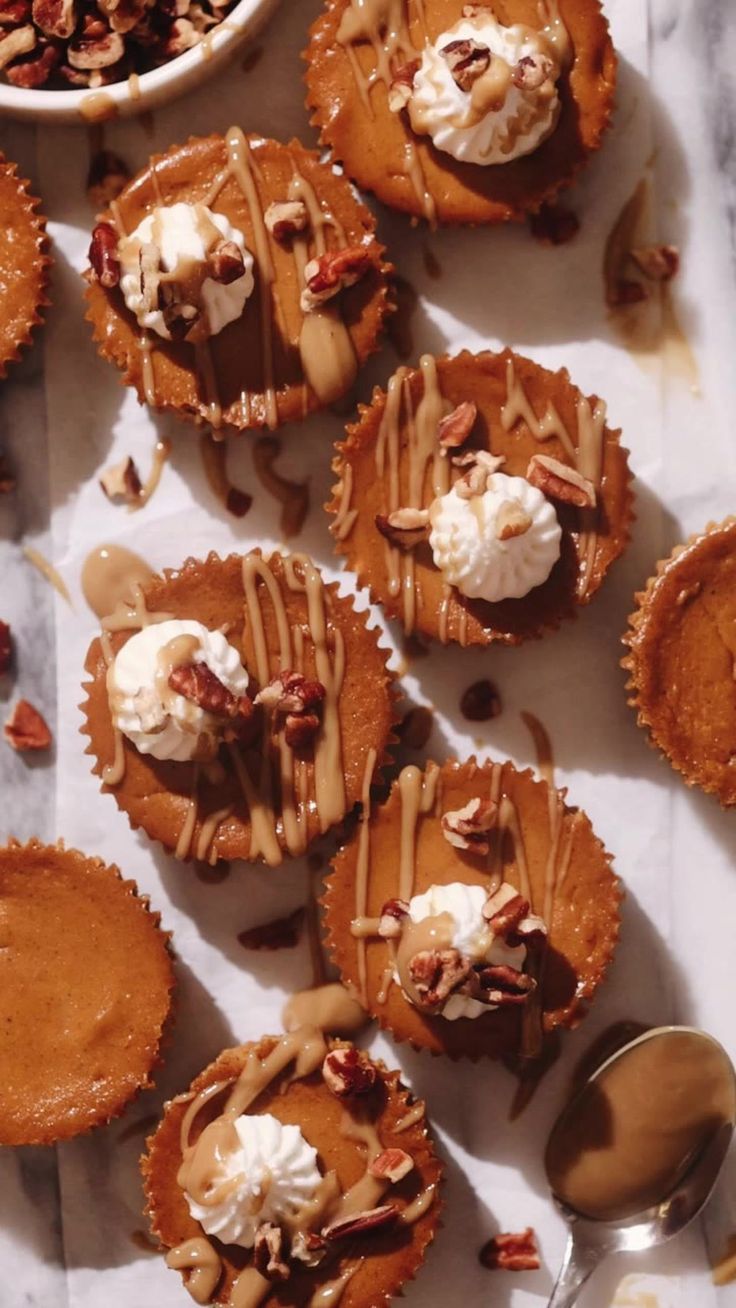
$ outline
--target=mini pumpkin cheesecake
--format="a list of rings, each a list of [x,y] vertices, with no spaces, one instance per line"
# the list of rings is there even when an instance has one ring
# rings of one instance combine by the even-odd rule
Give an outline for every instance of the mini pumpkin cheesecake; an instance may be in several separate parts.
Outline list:
[[[365,812],[358,832],[334,859],[324,899],[329,948],[346,986],[353,987],[369,1012],[398,1039],[454,1058],[492,1056],[516,1062],[540,1056],[547,1033],[577,1024],[602,980],[613,955],[619,931],[621,890],[606,852],[584,812],[566,806],[563,793],[508,764],[470,762],[404,768],[385,803]]]
[[[47,846],[35,840],[25,845],[13,841],[0,851],[0,1018],[3,1054],[0,1084],[0,1145],[50,1144],[77,1136],[118,1116],[139,1091],[150,1086],[171,1004],[174,979],[167,935],[132,881],[123,880],[118,869],[63,845]]]
[[[306,53],[308,104],[322,140],[361,188],[374,192],[385,204],[431,223],[497,223],[520,218],[552,200],[600,145],[612,113],[617,62],[599,0],[505,0],[492,4],[467,4],[460,0],[383,0],[366,5],[358,0],[326,0],[324,11],[312,27]]]
[[[101,354],[122,369],[124,381],[135,388],[140,401],[191,420],[239,429],[280,425],[336,401],[351,388],[361,363],[375,350],[388,309],[387,266],[375,235],[375,222],[348,182],[295,140],[286,145],[232,128],[224,135],[191,140],[155,158],[127,185],[93,230],[88,274],[87,313]]]
[[[424,355],[418,368],[401,367],[347,431],[333,464],[338,480],[329,505],[336,548],[389,617],[401,619],[404,631],[469,646],[498,641],[514,645],[554,627],[589,602],[628,543],[632,504],[627,456],[618,432],[606,426],[606,405],[596,397],[585,397],[571,382],[565,369],[554,374],[509,350],[438,358]]]
[[[636,709],[639,725],[649,732],[651,743],[662,752],[687,783],[717,796],[723,806],[736,805],[736,519],[730,518],[681,544],[664,560],[636,598],[637,606],[624,639],[630,651],[622,662],[629,674],[630,704]]]
[[[2,291],[2,307],[0,311],[0,378],[5,376],[9,365],[19,359],[22,349],[30,344],[33,331],[42,321],[41,311],[49,303],[46,294],[50,264],[45,218],[38,212],[40,202],[30,194],[29,183],[18,177],[16,167],[0,151],[0,287]]]
[[[97,773],[131,823],[183,859],[216,860],[238,858],[278,865],[285,855],[301,855],[312,840],[346,817],[363,796],[365,767],[384,764],[395,711],[386,651],[379,647],[378,634],[305,556],[252,554],[193,561],[133,588],[130,605],[124,602],[102,623],[103,631],[88,650],[84,729]]]
[[[326,1040],[316,1028],[302,1028],[290,1034],[227,1050],[196,1079],[188,1092],[170,1102],[141,1162],[152,1230],[166,1251],[167,1265],[180,1271],[195,1302],[225,1305],[299,1305],[340,1302],[343,1308],[385,1304],[418,1270],[438,1225],[440,1168],[427,1129],[423,1103],[413,1103],[397,1076],[350,1044]]]

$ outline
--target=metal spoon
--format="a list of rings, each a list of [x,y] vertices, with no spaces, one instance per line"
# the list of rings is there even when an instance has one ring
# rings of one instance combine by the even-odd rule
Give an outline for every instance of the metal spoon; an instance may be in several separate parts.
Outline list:
[[[620,1221],[608,1221],[593,1219],[575,1211],[553,1193],[554,1202],[571,1229],[563,1263],[547,1308],[572,1308],[583,1286],[603,1258],[613,1253],[641,1251],[661,1244],[678,1234],[700,1213],[710,1196],[723,1164],[734,1131],[734,1120],[724,1122],[709,1135],[674,1188],[656,1204],[633,1216]],[[699,1037],[717,1047],[723,1055],[724,1075],[733,1079],[736,1073],[725,1051],[709,1035],[684,1027],[660,1027],[649,1032],[626,1045],[600,1066],[575,1098],[574,1105],[579,1102],[603,1071],[641,1042],[679,1031]],[[557,1120],[550,1137],[551,1141],[568,1109]]]

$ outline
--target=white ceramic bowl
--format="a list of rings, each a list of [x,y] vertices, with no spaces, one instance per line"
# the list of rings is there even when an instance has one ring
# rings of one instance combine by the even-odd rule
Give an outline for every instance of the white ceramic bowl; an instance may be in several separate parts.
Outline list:
[[[0,80],[0,115],[46,123],[87,123],[104,121],[158,107],[186,91],[194,89],[231,55],[236,47],[255,34],[276,8],[279,0],[240,0],[223,22],[213,29],[203,42],[156,69],[95,91],[87,89],[52,90],[19,88]]]

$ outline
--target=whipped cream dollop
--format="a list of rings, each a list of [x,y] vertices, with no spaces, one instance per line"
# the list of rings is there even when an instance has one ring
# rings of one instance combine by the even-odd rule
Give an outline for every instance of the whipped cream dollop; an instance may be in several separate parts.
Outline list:
[[[113,723],[134,745],[138,751],[161,760],[188,761],[202,753],[202,737],[216,738],[221,725],[213,715],[171,689],[167,681],[174,667],[203,662],[233,695],[242,696],[247,692],[249,679],[238,652],[219,631],[212,631],[197,621],[172,619],[145,627],[130,637],[117,654],[108,671],[107,685]]]
[[[488,963],[496,965],[507,965],[521,971],[526,957],[525,945],[509,947],[502,938],[496,937],[483,917],[483,908],[488,898],[488,892],[483,886],[455,882],[448,884],[431,886],[427,891],[413,897],[409,902],[409,918],[415,925],[430,919],[446,917],[451,920],[449,938],[443,942],[445,947],[456,949],[474,964]],[[475,1018],[492,1010],[494,1006],[482,1003],[468,995],[452,993],[441,1008],[441,1017],[452,1021],[462,1017]]]
[[[435,146],[458,160],[481,165],[502,164],[533,152],[555,128],[561,104],[556,86],[561,67],[555,49],[546,34],[518,24],[507,28],[499,23],[488,8],[464,18],[424,48],[407,107],[413,131],[430,136]],[[446,50],[459,42],[472,42],[491,53],[485,69],[486,53],[475,54],[476,75],[457,65],[463,56],[462,50]]]
[[[253,257],[247,248],[243,233],[231,225],[227,218],[204,205],[179,202],[170,205],[158,206],[143,218],[134,231],[120,241],[118,250],[121,266],[120,287],[128,309],[135,315],[140,326],[154,331],[162,338],[199,340],[216,335],[229,323],[239,318],[254,288]],[[242,258],[243,274],[228,281],[218,280],[210,274],[217,269],[212,257],[224,241],[234,245]],[[233,275],[219,271],[219,277]]]
[[[446,494],[434,500],[429,509],[430,525],[429,541],[435,564],[448,582],[466,596],[496,602],[510,598],[520,598],[546,581],[560,554],[561,528],[554,508],[544,494],[525,479],[496,472],[488,477],[486,491],[464,498],[456,485]],[[510,506],[513,514],[526,516],[529,525],[520,534],[501,536]]]
[[[248,1249],[253,1247],[258,1229],[265,1222],[279,1224],[295,1217],[299,1209],[314,1197],[322,1178],[317,1162],[317,1151],[305,1140],[298,1126],[283,1123],[270,1114],[252,1115],[244,1114],[233,1121],[232,1150],[217,1148],[218,1168],[211,1178],[212,1202],[197,1202],[185,1189],[185,1194],[191,1216],[200,1223],[206,1233],[215,1236],[225,1244],[236,1244]],[[206,1144],[207,1128],[200,1139]]]

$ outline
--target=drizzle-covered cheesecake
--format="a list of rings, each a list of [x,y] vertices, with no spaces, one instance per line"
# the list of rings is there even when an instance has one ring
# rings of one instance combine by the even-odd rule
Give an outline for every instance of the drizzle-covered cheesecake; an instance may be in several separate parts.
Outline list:
[[[399,1040],[453,1057],[486,1055],[525,1060],[540,1055],[546,1033],[576,1024],[604,976],[618,939],[621,891],[606,852],[583,812],[566,806],[563,793],[508,764],[429,764],[424,773],[414,766],[404,768],[384,804],[365,811],[358,832],[334,859],[324,902],[329,947],[345,984],[353,988],[370,1013]]]
[[[384,1305],[417,1271],[438,1224],[440,1169],[428,1134],[423,1103],[412,1103],[398,1076],[350,1044],[325,1039],[318,1028],[303,1027],[291,1033],[226,1051],[196,1079],[188,1092],[171,1101],[141,1163],[152,1229],[166,1250],[167,1265],[181,1272],[194,1302],[246,1308],[340,1304],[342,1308]]]
[[[171,1004],[174,979],[167,935],[132,881],[123,880],[118,869],[63,845],[47,846],[35,840],[24,846],[14,841],[0,851],[0,1025],[2,1029],[2,1075],[0,1079],[0,1145],[50,1144],[77,1136],[118,1116],[139,1091],[150,1086]]]
[[[8,365],[18,359],[22,350],[30,344],[32,332],[42,322],[41,311],[48,303],[46,292],[51,262],[47,252],[46,221],[38,212],[39,201],[30,194],[29,183],[18,177],[16,165],[10,162],[0,152],[0,286],[2,290],[2,306],[0,310],[0,378],[5,376]]]
[[[238,858],[278,865],[285,855],[302,854],[313,839],[343,819],[361,799],[365,765],[383,762],[394,716],[391,680],[377,634],[306,556],[254,553],[193,561],[133,589],[130,604],[122,603],[102,624],[103,634],[92,642],[85,665],[90,678],[84,710],[96,772],[132,823],[184,859],[209,860]]]
[[[322,138],[355,181],[391,206],[432,223],[496,223],[519,218],[553,198],[600,145],[612,111],[617,62],[599,0],[505,0],[493,5],[452,0],[326,0],[324,12],[312,27],[307,55],[308,105]]]
[[[723,806],[736,805],[736,548],[736,519],[730,518],[678,546],[669,557],[658,564],[656,573],[636,597],[637,608],[630,618],[630,628],[624,639],[630,651],[622,663],[629,673],[630,704],[636,709],[639,724],[649,731],[651,741],[688,783],[717,796]]]
[[[296,141],[285,145],[232,128],[225,135],[191,140],[155,158],[125,188],[94,229],[90,251],[88,314],[100,352],[122,369],[126,383],[135,387],[140,401],[216,427],[275,427],[336,401],[351,388],[360,365],[375,350],[388,307],[387,272],[375,234],[375,222],[348,182]]]
[[[416,369],[401,367],[348,430],[333,465],[338,481],[329,506],[337,549],[389,616],[401,619],[406,634],[416,631],[443,641],[479,645],[500,641],[513,645],[555,627],[591,599],[628,541],[632,507],[627,457],[618,432],[607,428],[605,403],[576,390],[565,371],[552,373],[510,351],[436,359],[425,355]]]

